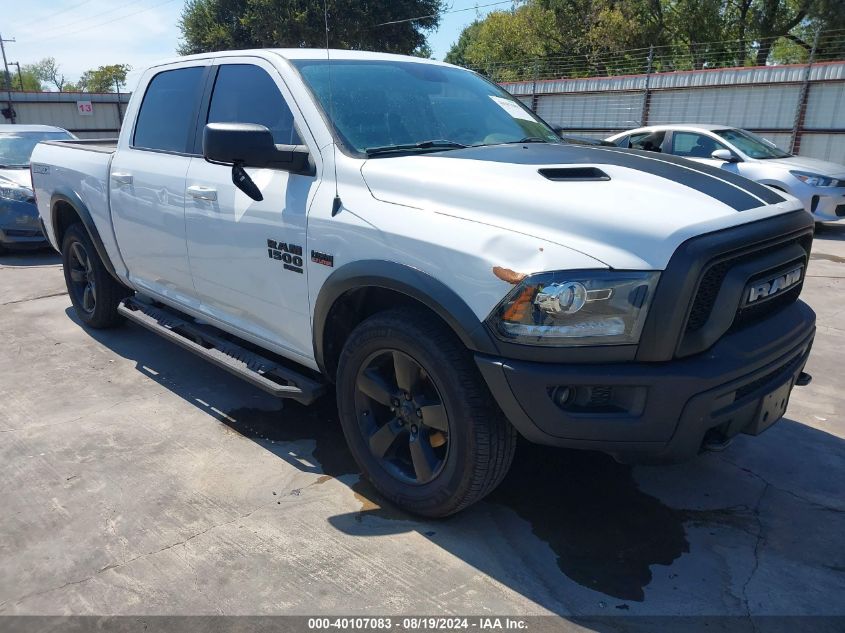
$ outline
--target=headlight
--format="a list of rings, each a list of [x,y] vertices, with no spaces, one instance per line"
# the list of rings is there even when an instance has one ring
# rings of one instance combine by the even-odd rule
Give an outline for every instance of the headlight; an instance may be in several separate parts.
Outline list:
[[[34,196],[33,191],[26,187],[14,185],[9,186],[0,186],[0,198],[21,202],[25,202],[33,200]]]
[[[532,345],[559,346],[629,344],[637,342],[659,277],[658,272],[619,272],[602,270],[598,271],[562,271],[536,274],[525,279],[516,286],[488,317],[488,322],[502,339]]]
[[[810,186],[827,187],[833,187],[838,186],[838,180],[822,175],[797,171],[790,171],[791,174],[801,181]]]

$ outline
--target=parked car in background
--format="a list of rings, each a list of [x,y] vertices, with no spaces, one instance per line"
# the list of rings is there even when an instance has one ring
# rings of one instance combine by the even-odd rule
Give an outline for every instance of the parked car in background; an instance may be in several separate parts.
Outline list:
[[[572,144],[594,146],[607,146],[614,147],[616,144],[602,139],[578,135],[568,134],[565,128],[558,126],[554,126],[553,129],[563,142]]]
[[[722,125],[677,125],[644,126],[606,138],[619,147],[666,153],[713,165],[790,194],[801,200],[806,210],[813,214],[817,222],[839,221],[845,218],[845,165],[791,154],[780,149],[772,142],[746,130]]]
[[[594,146],[615,146],[614,144],[605,140],[582,136],[574,135],[569,135],[564,133],[559,135],[563,142],[572,144]]]
[[[35,146],[39,141],[54,140],[68,140],[77,138],[66,130],[57,127],[41,125],[21,125],[1,124],[0,129],[0,251],[7,247],[16,248],[34,248],[45,247],[49,244],[42,231],[33,193],[30,169],[30,157]]]

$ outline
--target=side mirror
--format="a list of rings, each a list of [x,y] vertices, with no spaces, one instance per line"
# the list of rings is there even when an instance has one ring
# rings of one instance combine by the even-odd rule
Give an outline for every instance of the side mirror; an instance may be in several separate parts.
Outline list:
[[[711,153],[711,158],[727,162],[734,163],[741,161],[734,153],[727,149],[717,149]]]
[[[276,145],[269,129],[262,125],[242,123],[210,123],[205,126],[203,137],[203,154],[205,159],[212,163],[233,166],[233,183],[255,200],[263,199],[260,192],[243,168],[250,167],[279,169],[300,175],[314,175],[316,171],[306,145]]]

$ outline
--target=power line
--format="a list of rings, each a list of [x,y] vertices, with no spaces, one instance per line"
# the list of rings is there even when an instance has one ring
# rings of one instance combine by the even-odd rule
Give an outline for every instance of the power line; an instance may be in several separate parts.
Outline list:
[[[79,3],[58,11],[52,12],[49,17],[43,18],[36,18],[32,20],[25,22],[18,27],[20,28],[25,27],[35,23],[44,21],[48,22],[54,19],[56,16],[78,8],[79,7],[85,5],[92,0],[84,0]]]
[[[502,0],[502,1],[481,5],[477,5],[472,7],[461,9],[450,10],[444,11],[438,14],[436,13],[399,20],[390,21],[373,25],[376,26],[382,26],[400,24],[435,17],[442,15],[476,10],[484,8],[506,4],[510,4],[514,5],[526,1],[524,0]]]
[[[76,32],[72,30],[67,32],[68,27],[75,27],[80,24],[89,23],[97,18],[117,12],[127,8],[131,5],[137,4],[145,0],[130,0],[122,5],[91,15],[79,17],[59,26],[55,25],[46,29],[48,39],[56,35],[61,35],[68,32]]]
[[[40,39],[40,41],[49,40],[76,34],[113,23],[145,12],[176,1],[177,0],[166,0],[131,13],[108,20],[100,23],[87,26],[73,31],[51,35]]]

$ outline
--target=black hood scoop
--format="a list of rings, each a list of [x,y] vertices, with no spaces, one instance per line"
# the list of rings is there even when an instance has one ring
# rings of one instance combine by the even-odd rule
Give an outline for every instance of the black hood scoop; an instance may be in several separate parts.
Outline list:
[[[537,170],[539,174],[552,181],[559,182],[603,181],[609,181],[610,177],[605,172],[598,168],[594,167],[579,167],[544,168]]]

